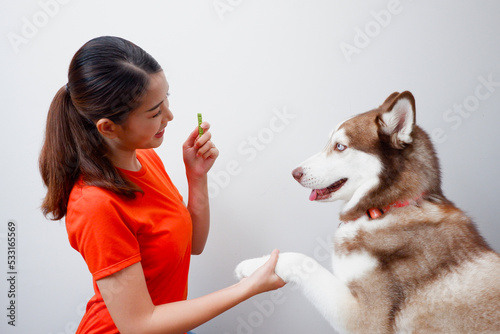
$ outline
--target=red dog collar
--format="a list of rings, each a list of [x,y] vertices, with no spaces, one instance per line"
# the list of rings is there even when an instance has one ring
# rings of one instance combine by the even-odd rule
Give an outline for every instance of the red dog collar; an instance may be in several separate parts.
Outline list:
[[[400,201],[395,202],[383,208],[371,208],[366,211],[366,215],[367,215],[369,219],[375,219],[380,217],[389,211],[394,208],[401,208],[416,202],[422,198],[423,194],[422,195],[415,199],[414,200]]]

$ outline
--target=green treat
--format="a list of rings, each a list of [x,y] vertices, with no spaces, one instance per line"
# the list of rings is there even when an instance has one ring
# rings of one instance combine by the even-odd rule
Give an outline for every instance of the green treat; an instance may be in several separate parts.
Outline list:
[[[201,127],[202,119],[202,114],[200,113],[197,114],[198,120],[198,130],[199,136],[203,135],[203,128]]]

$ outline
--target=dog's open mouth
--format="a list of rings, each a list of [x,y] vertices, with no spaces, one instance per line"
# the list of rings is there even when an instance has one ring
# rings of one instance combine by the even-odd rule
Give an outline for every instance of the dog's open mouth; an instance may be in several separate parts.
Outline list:
[[[344,178],[339,180],[327,187],[322,189],[313,189],[309,197],[310,201],[320,200],[328,198],[330,194],[337,191],[347,182],[347,178]]]

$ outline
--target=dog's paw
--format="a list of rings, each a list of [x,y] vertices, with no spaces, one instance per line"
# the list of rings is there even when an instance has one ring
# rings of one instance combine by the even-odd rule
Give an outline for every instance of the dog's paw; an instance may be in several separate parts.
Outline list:
[[[235,270],[235,275],[238,280],[248,277],[253,273],[260,267],[265,263],[267,262],[270,257],[269,255],[263,257],[245,260],[238,264]]]
[[[319,268],[319,264],[313,259],[305,255],[298,253],[281,253],[275,268],[275,273],[287,283],[291,282],[298,283],[307,278]],[[269,260],[270,256],[268,255],[263,257],[246,260],[237,265],[235,271],[235,275],[238,280],[249,276],[265,263]]]
[[[315,260],[303,254],[297,253],[282,253],[275,269],[276,274],[280,277],[286,282],[300,283],[303,279],[307,279],[309,276],[315,272],[319,265]]]

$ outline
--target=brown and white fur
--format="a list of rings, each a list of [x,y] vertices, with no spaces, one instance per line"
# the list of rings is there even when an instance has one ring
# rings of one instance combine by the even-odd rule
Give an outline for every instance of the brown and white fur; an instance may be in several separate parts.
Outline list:
[[[287,282],[294,282],[337,331],[343,333],[500,333],[500,256],[491,249],[480,235],[471,219],[444,197],[441,186],[438,160],[428,135],[415,123],[415,100],[410,92],[392,93],[380,107],[346,120],[333,131],[325,149],[304,162],[293,171],[293,176],[302,186],[312,189],[310,200],[323,201],[344,201],[340,216],[341,223],[334,238],[333,274],[311,258],[299,253],[281,253],[275,272]],[[268,258],[264,257],[244,261],[235,269],[238,278],[247,277]],[[376,212],[371,217],[367,212]],[[405,204],[388,206],[395,203]]]

